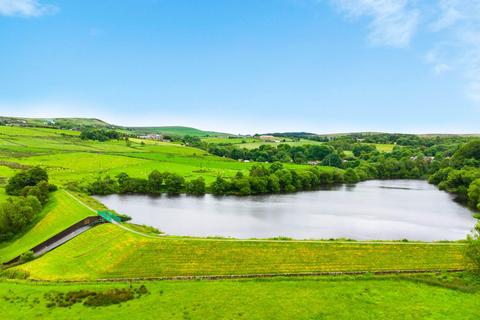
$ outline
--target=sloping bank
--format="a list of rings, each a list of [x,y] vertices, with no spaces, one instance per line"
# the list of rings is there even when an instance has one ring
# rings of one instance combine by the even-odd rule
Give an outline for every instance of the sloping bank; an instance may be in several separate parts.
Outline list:
[[[70,196],[63,190],[59,190],[53,193],[49,202],[41,214],[41,219],[29,230],[19,238],[7,243],[3,243],[0,249],[0,263],[4,263],[11,260],[25,252],[35,248],[49,239],[60,234],[68,228],[82,222],[85,218],[97,216],[79,203],[72,200]]]
[[[103,224],[87,231],[56,249],[31,262],[15,267],[15,271],[27,273],[30,279],[45,280],[58,280],[141,279],[202,276],[262,275],[341,272],[364,271],[372,272],[403,271],[463,270],[466,266],[463,254],[465,245],[457,243],[381,243],[310,241],[280,241],[176,238],[172,237],[150,238],[135,234],[111,224]]]

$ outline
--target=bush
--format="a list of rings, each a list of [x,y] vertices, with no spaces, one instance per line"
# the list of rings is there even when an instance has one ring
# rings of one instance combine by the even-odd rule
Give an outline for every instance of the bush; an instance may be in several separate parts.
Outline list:
[[[33,251],[27,251],[20,256],[19,261],[21,263],[25,263],[31,261],[35,259],[35,256]]]
[[[145,285],[142,285],[137,288],[132,287],[126,288],[116,288],[103,291],[95,291],[85,290],[71,291],[66,293],[60,292],[49,292],[45,294],[45,298],[48,302],[46,307],[61,307],[68,308],[78,303],[83,303],[83,305],[90,307],[100,307],[118,304],[138,298],[149,293],[149,292]]]

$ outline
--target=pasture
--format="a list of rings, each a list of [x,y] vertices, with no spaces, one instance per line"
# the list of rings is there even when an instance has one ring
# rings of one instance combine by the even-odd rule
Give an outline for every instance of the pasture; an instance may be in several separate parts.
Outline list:
[[[148,294],[121,304],[97,307],[89,307],[79,303],[69,307],[47,306],[50,302],[47,295],[87,290],[102,292],[111,289],[123,289],[131,287],[132,283],[97,283],[75,284],[15,282],[0,282],[0,312],[5,319],[32,319],[36,318],[69,319],[103,319],[107,318],[124,319],[294,319],[357,319],[361,320],[380,319],[398,319],[477,320],[480,307],[480,294],[445,288],[439,285],[418,282],[416,277],[362,277],[310,278],[287,278],[209,281],[170,281],[133,283],[134,287],[142,284],[148,289]]]
[[[152,170],[167,171],[180,174],[187,179],[203,176],[208,183],[212,181],[219,175],[232,176],[238,171],[247,171],[253,163],[244,163],[211,155],[202,150],[172,143],[147,141],[142,144],[142,140],[133,139],[128,144],[124,141],[110,141],[104,142],[81,140],[76,131],[37,128],[5,127],[0,127],[0,184],[14,174],[14,167],[41,166],[47,169],[53,183],[62,185],[69,182],[84,183],[94,180],[100,175],[115,175],[121,172],[125,172],[132,176],[141,177],[146,177]]]

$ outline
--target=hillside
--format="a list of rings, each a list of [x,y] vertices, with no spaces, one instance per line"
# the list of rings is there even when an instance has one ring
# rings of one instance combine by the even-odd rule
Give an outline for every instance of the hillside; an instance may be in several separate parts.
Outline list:
[[[124,127],[128,130],[134,132],[138,134],[144,134],[153,133],[169,135],[178,136],[187,136],[185,135],[200,137],[215,137],[230,136],[226,133],[215,132],[211,131],[205,131],[198,129],[189,127],[179,126],[161,126],[159,127]]]
[[[108,128],[120,130],[132,134],[146,134],[153,133],[177,136],[183,136],[187,135],[200,137],[215,136],[229,136],[229,134],[217,132],[200,130],[195,128],[180,126],[164,126],[142,127],[132,127],[110,124],[102,120],[93,118],[38,118],[12,117],[0,116],[0,124],[28,127],[40,127],[62,129],[71,130],[69,129],[79,130],[86,127],[91,128]]]
[[[238,171],[246,171],[253,165],[211,155],[202,150],[173,143],[152,141],[143,145],[139,139],[132,139],[128,145],[123,141],[112,140],[104,142],[79,139],[79,133],[75,131],[56,129],[0,126],[0,187],[16,170],[30,166],[41,166],[47,169],[53,183],[64,185],[69,182],[84,183],[94,180],[100,175],[115,175],[121,172],[125,172],[135,177],[145,177],[154,169],[177,173],[189,179],[201,176],[205,178],[208,183],[214,180],[218,174],[233,176]]]

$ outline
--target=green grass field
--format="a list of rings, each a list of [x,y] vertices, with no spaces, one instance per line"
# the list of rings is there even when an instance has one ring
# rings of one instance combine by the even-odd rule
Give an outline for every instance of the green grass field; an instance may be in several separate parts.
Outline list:
[[[203,176],[208,183],[214,180],[217,175],[233,176],[237,171],[247,171],[253,163],[244,163],[211,155],[202,150],[171,143],[158,142],[141,144],[140,140],[132,139],[130,147],[123,141],[114,141],[102,142],[81,140],[78,136],[78,132],[63,130],[38,128],[0,127],[0,184],[14,174],[15,170],[10,168],[6,164],[13,166],[41,166],[46,168],[53,183],[62,185],[68,182],[86,182],[94,180],[99,175],[115,175],[121,172],[126,172],[132,176],[145,177],[154,169],[178,173],[188,179]]]
[[[381,152],[392,152],[395,145],[393,144],[374,144],[377,150]]]
[[[111,224],[98,226],[77,237],[64,245],[38,259],[15,268],[17,270],[27,271],[32,279],[59,280],[85,280],[110,278],[164,277],[206,275],[226,275],[344,271],[419,270],[454,269],[466,267],[463,255],[464,246],[460,244],[385,243],[332,242],[324,241],[250,241],[221,239],[165,238],[149,238],[134,234]]]
[[[49,294],[85,290],[101,292],[114,288],[128,288],[131,283],[61,284],[0,282],[0,312],[4,319],[130,319],[315,319],[350,320],[397,319],[478,320],[480,313],[480,293],[470,293],[416,282],[413,278],[400,279],[395,277],[379,278],[364,278],[339,277],[333,278],[266,279],[207,281],[168,281],[143,283],[150,293],[139,298],[117,305],[97,307],[88,307],[78,303],[70,307],[47,307]],[[139,282],[132,285],[139,286]]]

